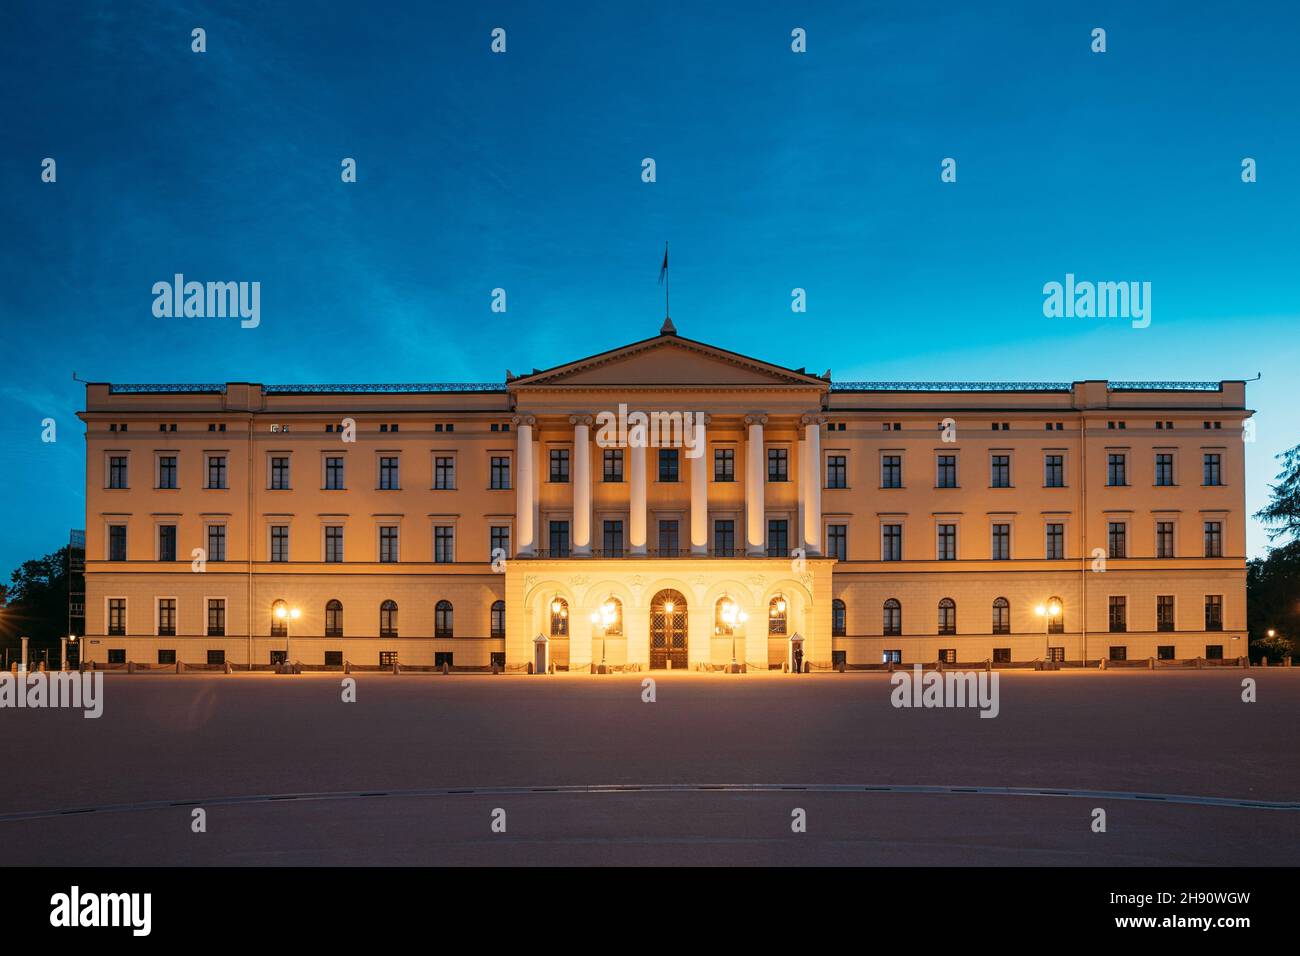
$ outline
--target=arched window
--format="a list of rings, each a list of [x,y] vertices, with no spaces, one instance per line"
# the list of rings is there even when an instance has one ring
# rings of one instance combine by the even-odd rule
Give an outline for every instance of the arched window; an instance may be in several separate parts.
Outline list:
[[[1054,607],[1061,608],[1058,614],[1049,617],[1048,631],[1055,634],[1064,633],[1065,629],[1064,622],[1064,606],[1062,600],[1057,596],[1051,596],[1047,603],[1048,608]]]
[[[394,600],[386,600],[381,604],[380,613],[380,637],[398,637],[398,606]]]
[[[276,599],[271,606],[271,621],[270,636],[275,637],[286,637],[288,632],[288,624],[287,603],[281,599]]]
[[[620,601],[616,597],[610,596],[605,603],[612,606],[614,612],[612,623],[606,628],[605,632],[606,636],[623,636],[623,609]]]
[[[568,637],[568,606],[566,601],[557,595],[552,601],[550,607],[550,636],[555,637]]]
[[[992,604],[992,634],[1010,634],[1010,608],[1009,601],[1003,597],[998,597]]]
[[[899,601],[891,598],[885,601],[883,607],[883,635],[888,636],[898,636],[902,634],[902,626],[901,605]]]
[[[846,606],[844,601],[840,599],[834,599],[832,603],[832,636],[845,636],[847,632],[846,615]]]
[[[769,633],[783,635],[787,633],[787,614],[788,606],[786,600],[783,596],[779,595],[772,599],[769,605]]]
[[[502,599],[493,603],[491,607],[490,618],[490,636],[493,638],[504,638],[506,629],[505,624],[505,603]]]
[[[435,638],[452,638],[454,629],[453,624],[453,604],[446,600],[439,600],[435,607]]]
[[[343,637],[343,605],[336,599],[332,599],[327,603],[325,611],[325,637]]]
[[[950,598],[943,598],[938,604],[938,635],[956,635],[956,609],[955,602]]]
[[[734,623],[727,623],[730,616],[733,622],[738,609],[730,597],[724,596],[718,600],[715,606],[715,636],[730,637],[734,635]],[[730,611],[729,608],[736,608]]]

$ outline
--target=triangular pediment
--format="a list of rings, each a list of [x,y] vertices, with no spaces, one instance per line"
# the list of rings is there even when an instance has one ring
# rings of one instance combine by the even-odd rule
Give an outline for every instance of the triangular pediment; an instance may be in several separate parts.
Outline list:
[[[794,386],[826,388],[828,382],[802,370],[790,369],[672,334],[662,335],[510,380],[507,384],[511,388],[523,387],[700,386]]]

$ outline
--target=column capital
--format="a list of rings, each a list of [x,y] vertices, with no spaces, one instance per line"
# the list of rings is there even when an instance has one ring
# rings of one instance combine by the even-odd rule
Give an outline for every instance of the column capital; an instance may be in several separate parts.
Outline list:
[[[744,423],[748,426],[756,424],[762,426],[766,425],[769,417],[764,413],[747,414],[744,418]]]
[[[805,426],[810,425],[820,425],[825,424],[828,419],[827,416],[819,413],[808,413],[800,416],[800,423]]]
[[[574,414],[569,416],[568,420],[571,425],[576,425],[591,426],[594,421],[594,416],[587,414]]]
[[[511,423],[516,426],[534,426],[536,423],[536,417],[533,415],[519,414],[512,416]]]

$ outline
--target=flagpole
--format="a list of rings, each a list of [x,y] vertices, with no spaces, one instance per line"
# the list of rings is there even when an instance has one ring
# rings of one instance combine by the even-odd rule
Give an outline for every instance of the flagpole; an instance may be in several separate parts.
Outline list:
[[[668,244],[666,241],[665,246],[665,316],[666,320],[670,318],[670,278],[667,265],[668,261]]]

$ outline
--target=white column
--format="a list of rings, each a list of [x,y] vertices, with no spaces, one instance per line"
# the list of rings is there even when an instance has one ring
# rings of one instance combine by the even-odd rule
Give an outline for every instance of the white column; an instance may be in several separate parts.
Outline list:
[[[765,534],[765,473],[766,461],[763,436],[763,428],[767,421],[767,415],[754,414],[745,416],[745,423],[748,427],[748,441],[746,455],[746,553],[751,555],[764,553],[766,547]]]
[[[592,549],[591,534],[592,502],[591,466],[589,430],[593,420],[592,416],[573,415],[568,419],[574,427],[573,510],[573,554],[578,555],[590,555]]]
[[[515,528],[516,532],[515,553],[521,555],[532,555],[536,548],[536,529],[534,519],[534,454],[532,433],[536,420],[532,415],[516,415],[511,420],[517,436],[517,446],[514,477],[517,495]]]
[[[709,416],[702,413],[695,413],[700,424],[695,433],[699,455],[691,459],[691,509],[690,528],[691,550],[693,554],[708,555],[708,477],[711,464],[705,428],[709,421]]]
[[[638,443],[629,445],[630,491],[629,524],[628,534],[629,552],[634,555],[646,555],[646,524],[647,514],[646,457],[644,444]]]
[[[820,445],[821,427],[826,418],[819,415],[804,415],[800,418],[805,428],[804,450],[807,466],[801,470],[803,481],[800,497],[803,506],[804,524],[804,548],[808,555],[821,555],[822,532],[821,501],[822,464]]]
[[[60,637],[60,671],[68,671],[67,652],[67,637]]]
[[[809,465],[807,455],[807,442],[801,438],[797,444],[798,465],[797,472],[797,521],[794,547],[806,549],[805,543],[808,532],[805,520],[805,489],[807,485]]]
[[[28,650],[29,638],[24,635],[21,639],[21,654],[20,673],[26,674],[28,668]]]

